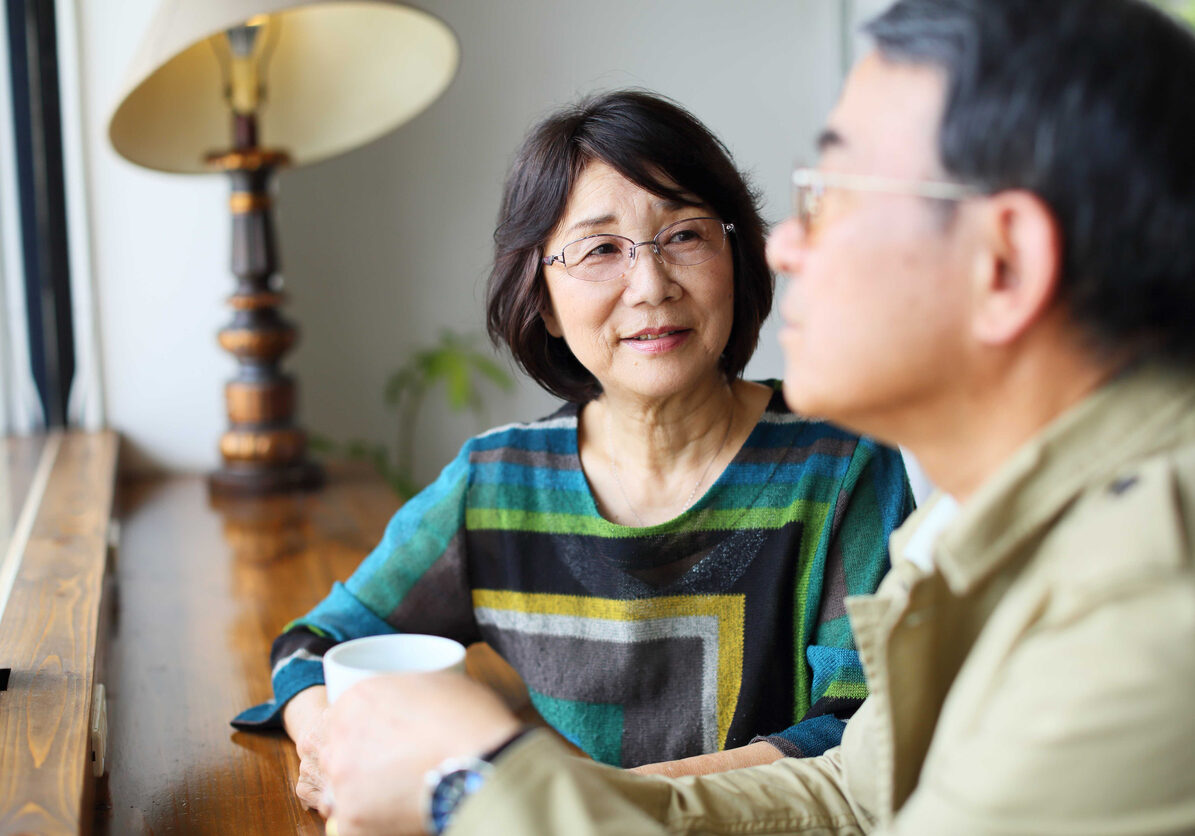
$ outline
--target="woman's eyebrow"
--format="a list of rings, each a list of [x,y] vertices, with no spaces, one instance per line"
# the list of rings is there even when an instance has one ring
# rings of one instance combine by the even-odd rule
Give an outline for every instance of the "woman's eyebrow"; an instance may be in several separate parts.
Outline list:
[[[618,218],[613,212],[577,221],[565,230],[565,235],[573,234],[616,222]],[[654,203],[655,208],[671,212],[679,211],[689,208],[693,208],[694,204],[671,199],[660,199]]]
[[[571,234],[578,231],[612,223],[617,220],[616,215],[608,214],[597,216],[579,221],[571,226],[566,230],[566,234]]]
[[[667,211],[680,211],[687,208],[691,208],[695,204],[683,202],[673,199],[662,199],[656,202],[656,207]]]

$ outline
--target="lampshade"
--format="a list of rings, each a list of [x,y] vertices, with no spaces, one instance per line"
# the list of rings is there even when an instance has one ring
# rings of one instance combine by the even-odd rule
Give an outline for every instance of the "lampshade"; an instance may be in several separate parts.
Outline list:
[[[373,140],[416,115],[434,100],[451,81],[460,59],[457,41],[451,30],[440,20],[422,11],[388,0],[165,0],[150,26],[108,127],[110,139],[117,152],[138,165],[167,172],[196,173],[209,171],[205,155],[230,147],[230,115],[224,96],[224,82],[211,38],[258,15],[270,14],[277,23],[279,33],[270,58],[265,101],[256,116],[261,146],[285,151],[294,166],[326,158]]]

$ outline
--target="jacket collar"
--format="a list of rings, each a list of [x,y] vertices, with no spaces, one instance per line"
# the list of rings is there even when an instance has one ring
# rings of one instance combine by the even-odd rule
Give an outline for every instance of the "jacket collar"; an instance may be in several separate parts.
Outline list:
[[[1020,551],[1021,546],[1043,532],[1054,518],[1088,486],[1113,479],[1128,463],[1182,440],[1195,441],[1195,377],[1188,373],[1156,368],[1141,368],[1124,372],[1063,414],[1027,443],[962,506],[957,516],[937,540],[934,563],[955,595],[964,595]],[[898,559],[917,527],[941,497],[936,496],[892,538],[893,559]]]

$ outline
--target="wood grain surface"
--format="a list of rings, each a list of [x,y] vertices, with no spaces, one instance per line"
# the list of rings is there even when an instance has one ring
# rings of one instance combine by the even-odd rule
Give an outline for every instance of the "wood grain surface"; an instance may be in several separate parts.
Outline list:
[[[71,434],[50,436],[55,457],[28,536],[0,627],[0,666],[13,668],[7,690],[0,694],[0,834],[33,833],[76,833],[89,830],[92,819],[91,737],[90,722],[108,528],[114,486],[117,439],[113,433]]]
[[[228,723],[237,712],[270,697],[268,658],[270,644],[286,623],[319,602],[335,580],[344,580],[376,543],[399,502],[377,478],[358,471],[332,472],[327,488],[315,493],[262,499],[210,500],[201,477],[189,477],[128,484],[121,489],[122,537],[106,675],[110,707],[109,770],[106,805],[96,816],[97,834],[322,834],[321,817],[302,809],[292,791],[298,773],[294,747],[283,734],[236,732]],[[491,683],[526,719],[534,719],[519,678],[487,648],[470,649],[470,672]]]

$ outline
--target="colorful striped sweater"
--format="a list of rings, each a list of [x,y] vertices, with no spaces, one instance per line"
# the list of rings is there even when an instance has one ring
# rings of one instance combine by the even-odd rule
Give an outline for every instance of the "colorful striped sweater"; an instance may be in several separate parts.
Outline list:
[[[793,416],[778,392],[732,462],[693,507],[668,523],[645,528],[622,527],[601,517],[580,464],[575,404],[537,422],[501,427],[469,440],[436,481],[395,514],[378,546],[349,579],[277,639],[272,652],[274,701],[249,709],[233,721],[238,727],[277,726],[282,705],[300,690],[322,682],[321,654],[334,643],[363,635],[397,631],[442,634],[464,643],[487,640],[527,682],[533,704],[548,722],[598,761],[626,767],[706,753],[766,738],[788,755],[813,756],[838,743],[843,725],[867,692],[842,601],[846,595],[872,592],[888,568],[887,537],[912,509],[912,499],[900,454],[826,424]]]

